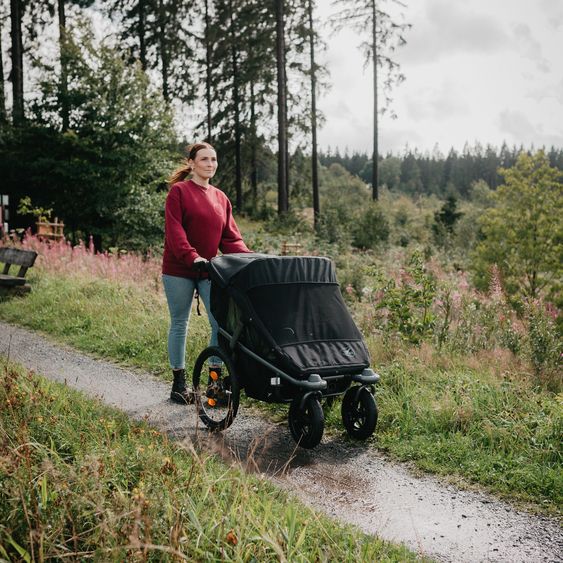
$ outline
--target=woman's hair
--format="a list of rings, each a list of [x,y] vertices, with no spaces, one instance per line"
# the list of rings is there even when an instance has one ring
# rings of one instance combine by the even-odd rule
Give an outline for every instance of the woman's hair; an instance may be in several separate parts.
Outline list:
[[[195,160],[198,151],[202,149],[210,149],[215,150],[213,146],[206,142],[200,142],[189,145],[186,149],[187,156],[179,167],[175,169],[168,179],[169,187],[176,183],[184,180],[192,172],[192,167],[189,163],[190,160]]]

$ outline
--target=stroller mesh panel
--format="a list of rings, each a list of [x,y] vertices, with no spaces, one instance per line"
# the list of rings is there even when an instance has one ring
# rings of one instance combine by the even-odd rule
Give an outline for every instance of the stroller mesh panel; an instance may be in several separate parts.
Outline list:
[[[256,312],[279,347],[299,343],[333,340],[361,339],[360,335],[348,312],[344,309],[337,284],[296,283],[271,285],[252,288],[247,292]]]

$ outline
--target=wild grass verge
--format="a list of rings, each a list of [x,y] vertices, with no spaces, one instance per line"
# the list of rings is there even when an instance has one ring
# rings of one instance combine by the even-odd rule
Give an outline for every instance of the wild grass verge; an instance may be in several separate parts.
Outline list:
[[[375,339],[368,339],[368,345],[382,378],[378,391],[379,424],[372,444],[403,460],[410,460],[423,470],[461,477],[510,498],[531,502],[542,511],[561,510],[563,485],[561,438],[563,428],[561,396],[533,384],[531,380],[521,376],[520,365],[513,360],[489,355],[463,357],[437,352],[430,346],[396,348],[391,356],[384,353]],[[39,267],[31,276],[33,291],[23,298],[8,299],[0,302],[0,318],[46,332],[78,348],[159,373],[167,373],[166,349],[167,311],[162,293],[126,282],[117,283],[78,276],[62,276],[50,274]],[[191,364],[206,344],[208,327],[205,318],[193,316],[188,343],[188,359]],[[327,429],[342,432],[338,402],[327,414]]]
[[[32,561],[57,560],[138,561],[414,561],[418,557],[409,551],[343,526],[304,507],[267,482],[233,468],[227,468],[212,455],[179,445],[144,423],[132,423],[123,413],[86,399],[80,394],[61,385],[48,382],[0,358],[0,548],[0,559]]]

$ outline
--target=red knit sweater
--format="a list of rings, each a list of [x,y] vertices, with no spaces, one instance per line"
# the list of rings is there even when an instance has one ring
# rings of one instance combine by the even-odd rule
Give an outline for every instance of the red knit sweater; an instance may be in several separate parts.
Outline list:
[[[162,270],[164,274],[181,277],[196,278],[201,276],[192,266],[195,259],[200,256],[209,260],[217,255],[219,249],[223,254],[242,252],[250,252],[243,241],[239,230],[232,215],[232,206],[226,195],[220,190],[210,185],[205,188],[190,180],[176,183],[171,188],[166,199],[165,214],[165,240]]]

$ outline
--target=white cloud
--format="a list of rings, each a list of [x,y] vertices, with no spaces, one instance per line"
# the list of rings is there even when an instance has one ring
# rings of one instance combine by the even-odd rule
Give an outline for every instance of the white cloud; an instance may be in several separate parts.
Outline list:
[[[541,45],[532,35],[530,28],[527,24],[520,23],[513,26],[514,35],[518,46],[523,56],[531,60],[535,63],[538,70],[545,73],[550,73],[550,65],[543,55]]]
[[[563,3],[559,0],[541,0],[540,4],[542,8],[545,12],[547,16],[550,26],[557,29],[563,26]]]
[[[523,112],[516,110],[504,110],[499,114],[498,123],[500,130],[512,137],[512,141],[518,144],[530,145],[532,144],[549,146],[554,145],[559,147],[563,146],[563,135],[552,133],[546,133],[541,125],[534,125],[530,120]]]
[[[557,83],[551,83],[546,86],[538,87],[532,89],[528,91],[527,96],[531,98],[537,102],[541,102],[547,99],[551,98],[563,106],[563,78]]]
[[[428,0],[426,13],[418,13],[418,17],[413,23],[413,28],[407,35],[407,48],[398,52],[398,57],[404,64],[415,63],[434,62],[443,57],[448,57],[460,52],[479,53],[489,53],[504,49],[511,43],[510,38],[494,18],[489,15],[476,13],[466,4],[462,5],[444,0]]]
[[[463,98],[462,94],[452,81],[448,80],[443,82],[440,88],[433,88],[418,92],[414,95],[413,93],[408,94],[405,99],[408,115],[411,119],[417,122],[428,119],[440,121],[444,121],[456,116],[465,115],[470,109],[469,105]]]

